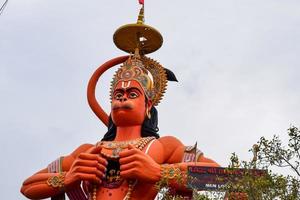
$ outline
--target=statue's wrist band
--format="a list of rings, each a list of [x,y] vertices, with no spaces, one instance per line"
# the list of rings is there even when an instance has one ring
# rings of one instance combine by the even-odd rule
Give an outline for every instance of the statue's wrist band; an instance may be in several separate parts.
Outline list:
[[[57,174],[59,175],[53,176],[48,178],[47,183],[48,185],[54,188],[61,189],[65,188],[64,187],[64,181],[66,172],[62,172],[62,173]]]
[[[161,165],[161,179],[165,180],[176,179],[177,179],[182,177],[182,173],[179,166],[174,164],[170,165],[168,164],[165,164]]]

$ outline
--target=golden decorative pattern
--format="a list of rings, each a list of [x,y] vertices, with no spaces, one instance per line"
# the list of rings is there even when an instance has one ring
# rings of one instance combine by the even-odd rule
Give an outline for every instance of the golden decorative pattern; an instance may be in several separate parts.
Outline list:
[[[62,188],[64,187],[65,172],[61,173],[60,172],[57,176],[49,177],[47,181],[47,184],[52,187],[61,189]]]
[[[114,76],[112,83],[111,81],[111,86],[110,95],[112,100],[113,92],[117,84],[121,81],[135,80],[138,81],[143,89],[146,96],[149,100],[151,100],[154,106],[157,106],[164,94],[166,90],[167,84],[167,75],[162,65],[161,65],[156,61],[152,59],[145,56],[138,56],[134,55],[133,58],[129,58],[117,71]]]
[[[182,177],[182,173],[179,167],[175,165],[164,164],[162,165],[161,166],[161,173],[162,179],[168,180],[173,179],[177,179]]]
[[[132,145],[136,148],[140,150],[141,150],[151,141],[155,139],[155,137],[143,137],[134,140],[124,141],[102,141],[98,143],[97,142],[97,146],[102,146],[101,155],[107,158],[116,159],[120,158],[119,157],[119,153],[124,149],[128,148],[128,145]]]

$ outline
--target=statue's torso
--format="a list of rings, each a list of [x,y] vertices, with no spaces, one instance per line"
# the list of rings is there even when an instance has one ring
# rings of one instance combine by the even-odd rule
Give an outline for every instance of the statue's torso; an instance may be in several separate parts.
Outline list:
[[[149,183],[138,181],[132,180],[130,184],[134,186],[133,187],[131,186],[127,180],[122,180],[121,183],[119,181],[119,185],[115,186],[107,184],[107,182],[97,187],[97,191],[96,196],[97,196],[97,200],[114,199],[118,200],[119,199],[124,199],[128,192],[129,188],[132,187],[132,191],[130,196],[132,200],[137,199],[135,200],[141,199],[141,198],[146,200],[149,199],[154,199],[157,194],[157,190],[155,187],[155,183]],[[155,140],[151,143],[150,143],[143,148],[143,152],[150,156],[153,160],[160,164],[163,163],[162,157],[161,155],[162,151],[161,150],[161,146],[159,142],[159,140]],[[109,168],[108,171],[110,170]]]
[[[97,200],[104,200],[108,199],[113,200],[111,199],[122,200],[127,195],[128,189],[128,184],[125,180],[122,185],[120,187],[112,189],[105,188],[100,186],[99,187],[97,191]],[[154,199],[157,193],[157,191],[155,188],[154,184],[150,184],[139,182],[137,182],[130,196],[132,200],[139,200],[141,199],[150,200]]]

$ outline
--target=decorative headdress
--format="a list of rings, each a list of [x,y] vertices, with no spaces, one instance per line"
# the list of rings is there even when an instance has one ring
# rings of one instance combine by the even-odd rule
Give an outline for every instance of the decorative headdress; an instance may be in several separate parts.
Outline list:
[[[154,106],[158,105],[164,94],[166,89],[167,83],[167,74],[165,69],[156,61],[145,56],[139,56],[138,50],[134,55],[124,62],[122,66],[117,70],[111,83],[111,89],[110,93],[112,98],[114,90],[117,84],[121,81],[125,81],[136,80],[140,84],[144,91],[145,95],[148,99],[152,101]]]
[[[173,72],[168,69],[163,67],[156,61],[145,56],[145,55],[153,52],[157,50],[162,46],[163,40],[162,35],[154,28],[148,25],[144,24],[144,6],[141,2],[142,6],[139,14],[137,22],[133,24],[129,24],[119,27],[114,34],[113,39],[116,46],[120,49],[130,54],[130,56],[123,56],[112,59],[103,64],[95,71],[90,80],[88,86],[88,93],[87,91],[88,101],[90,106],[94,112],[103,123],[108,126],[109,122],[109,117],[97,101],[95,94],[96,85],[99,78],[105,71],[114,66],[123,63],[123,65],[119,68],[114,76],[111,86],[111,92],[110,90],[111,98],[116,85],[121,81],[134,80],[138,81],[143,89],[146,96],[150,101],[151,99],[154,106],[158,105],[164,94],[167,86],[167,81],[178,81],[173,73]],[[139,1],[143,2],[143,0]]]

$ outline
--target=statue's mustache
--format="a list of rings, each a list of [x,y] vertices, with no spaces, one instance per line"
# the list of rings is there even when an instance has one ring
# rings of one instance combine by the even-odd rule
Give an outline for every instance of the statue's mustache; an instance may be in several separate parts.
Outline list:
[[[112,106],[112,110],[125,109],[130,109],[128,110],[133,109],[133,105],[132,105],[129,103],[124,103],[120,104],[113,104]]]

